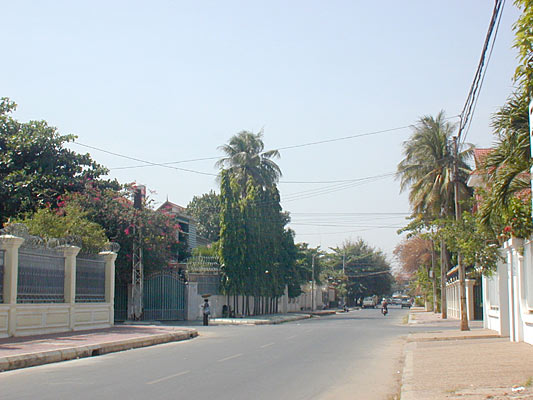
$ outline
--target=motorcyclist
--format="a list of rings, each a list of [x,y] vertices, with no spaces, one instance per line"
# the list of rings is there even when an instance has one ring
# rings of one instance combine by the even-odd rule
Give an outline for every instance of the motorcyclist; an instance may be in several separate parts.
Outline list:
[[[382,301],[381,305],[383,310],[388,311],[388,304],[385,298],[383,298]]]

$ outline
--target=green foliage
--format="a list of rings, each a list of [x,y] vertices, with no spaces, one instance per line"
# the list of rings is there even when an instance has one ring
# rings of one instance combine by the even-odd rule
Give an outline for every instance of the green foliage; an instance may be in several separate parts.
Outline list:
[[[0,224],[4,223],[8,218],[15,217],[44,207],[48,204],[54,205],[58,196],[68,192],[83,192],[86,184],[107,173],[107,169],[94,162],[88,154],[82,155],[65,148],[65,144],[73,141],[76,137],[72,135],[60,135],[55,128],[50,126],[44,121],[33,121],[22,123],[12,118],[10,114],[16,109],[16,104],[7,98],[1,98],[0,103]],[[116,186],[116,182],[109,182],[99,181],[98,184],[104,186]]]
[[[507,225],[504,229],[504,234],[520,238],[529,238],[533,231],[533,223],[531,217],[532,213],[531,206],[531,200],[529,197],[524,201],[518,198],[513,198],[508,201],[508,206],[504,213],[504,221]]]
[[[213,191],[212,191],[201,196],[194,196],[190,203],[187,206],[187,213],[196,219],[196,225],[197,235],[207,239],[212,242],[218,241],[220,234],[220,223],[221,203],[220,196]]]
[[[140,233],[142,238],[143,258],[144,269],[146,273],[166,267],[169,261],[178,258],[178,248],[179,244],[177,240],[179,225],[175,217],[153,210],[148,203],[142,210],[134,210],[131,198],[131,191],[127,188],[120,191],[108,189],[103,190],[88,184],[84,193],[76,193],[65,196],[64,202],[59,203],[60,208],[65,205],[74,204],[85,210],[87,214],[87,218],[103,227],[109,239],[120,244],[121,248],[116,261],[117,276],[125,282],[131,279],[133,241],[136,235]]]
[[[496,268],[498,260],[500,259],[498,242],[495,239],[494,234],[490,231],[481,223],[480,218],[468,212],[464,212],[460,221],[453,219],[447,219],[439,221],[440,227],[436,237],[442,238],[450,250],[454,252],[461,252],[465,265],[474,266],[481,269],[484,274],[489,274]]]
[[[263,133],[262,131],[256,134],[246,131],[242,131],[233,136],[230,140],[228,144],[224,145],[219,148],[227,155],[215,164],[223,170],[227,170],[236,180],[243,193],[245,192],[249,178],[252,178],[254,184],[261,186],[272,186],[277,182],[281,175],[281,171],[278,165],[271,158],[279,158],[279,152],[275,150],[264,152]]]
[[[514,47],[518,49],[519,64],[515,73],[515,80],[524,88],[526,93],[533,93],[533,0],[515,0],[515,6],[523,11],[522,13],[513,27],[515,31],[515,36]]]
[[[401,190],[409,189],[409,201],[414,215],[423,215],[431,219],[453,214],[453,205],[454,187],[452,174],[454,153],[451,140],[455,125],[446,121],[445,114],[441,111],[436,118],[429,116],[422,117],[414,127],[413,132],[408,141],[404,142],[404,159],[399,163],[396,177],[400,178]],[[472,153],[470,146],[458,153],[459,183],[460,193],[463,198],[470,197],[471,190],[466,185],[466,180],[471,169],[466,162]]]
[[[197,247],[192,250],[192,256],[203,256],[214,257],[218,257],[218,247],[216,244],[209,247],[203,246]]]
[[[373,295],[377,295],[381,296],[390,294],[393,282],[392,276],[390,272],[390,265],[383,252],[371,246],[360,238],[357,242],[346,241],[342,247],[331,248],[334,252],[328,255],[328,273],[330,273],[328,277],[332,282],[336,283],[342,292],[344,288],[349,299],[354,299]],[[343,257],[345,266],[345,277],[337,275],[331,273],[337,271],[342,271]]]
[[[275,186],[266,187],[258,185],[249,177],[245,191],[240,187],[239,179],[227,170],[222,170],[221,175],[221,226],[219,246],[219,255],[223,265],[223,282],[226,293],[231,295],[242,294],[249,296],[258,296],[277,297],[282,295],[285,285],[296,286],[298,268],[295,263],[297,255],[294,244],[293,232],[284,229],[287,217],[281,210],[279,194]]]
[[[323,281],[324,272],[322,260],[325,253],[317,247],[315,248],[309,247],[308,243],[299,243],[295,245],[292,241],[292,260],[294,260],[290,268],[286,270],[286,280],[288,285],[289,297],[293,298],[299,296],[302,292],[301,287],[303,284],[311,281],[313,276],[313,257],[314,259],[315,281],[320,285]],[[293,234],[291,230],[291,237]]]
[[[96,223],[88,220],[87,215],[77,204],[69,204],[59,209],[43,208],[32,214],[28,214],[25,218],[12,221],[22,223],[27,226],[30,234],[40,236],[44,238],[55,238],[76,237],[80,239],[83,252],[92,253],[96,253],[102,250],[108,240],[102,227]]]

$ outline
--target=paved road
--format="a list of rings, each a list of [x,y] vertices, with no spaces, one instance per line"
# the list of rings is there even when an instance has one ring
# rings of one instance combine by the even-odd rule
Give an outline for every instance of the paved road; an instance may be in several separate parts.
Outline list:
[[[183,342],[173,343],[90,358],[1,373],[0,378],[0,399],[14,399],[201,399],[385,399],[398,392],[399,366],[403,338],[410,329],[401,322],[407,310],[393,309],[386,318],[377,310],[370,309],[279,325],[257,326],[217,326],[201,328],[199,338]]]

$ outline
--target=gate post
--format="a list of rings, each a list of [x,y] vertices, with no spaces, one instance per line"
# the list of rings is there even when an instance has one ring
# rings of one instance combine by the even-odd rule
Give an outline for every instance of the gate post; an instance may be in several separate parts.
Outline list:
[[[8,336],[14,336],[16,332],[16,311],[17,295],[18,273],[18,250],[24,241],[25,239],[11,235],[0,235],[0,250],[4,250],[4,271],[3,294],[4,304],[9,304],[7,332]]]
[[[111,325],[114,325],[114,310],[115,270],[115,261],[117,257],[117,253],[109,251],[105,251],[98,254],[103,257],[105,262],[105,302],[109,304],[110,309],[109,314],[109,320]]]
[[[82,248],[75,246],[64,246],[62,249],[65,259],[65,263],[64,267],[65,271],[64,282],[64,303],[69,305],[69,329],[74,331],[75,325],[75,308],[76,286],[76,256]]]

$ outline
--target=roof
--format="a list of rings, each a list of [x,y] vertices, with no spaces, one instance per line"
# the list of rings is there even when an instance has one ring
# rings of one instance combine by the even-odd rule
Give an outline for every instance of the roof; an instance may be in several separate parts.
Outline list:
[[[474,156],[475,166],[476,170],[482,168],[484,162],[489,154],[489,153],[493,151],[493,149],[489,148],[475,148],[474,151]]]
[[[186,213],[186,208],[183,207],[177,204],[171,202],[167,200],[156,210],[159,211],[165,211],[178,216],[186,218],[192,220],[194,220],[194,218]]]

